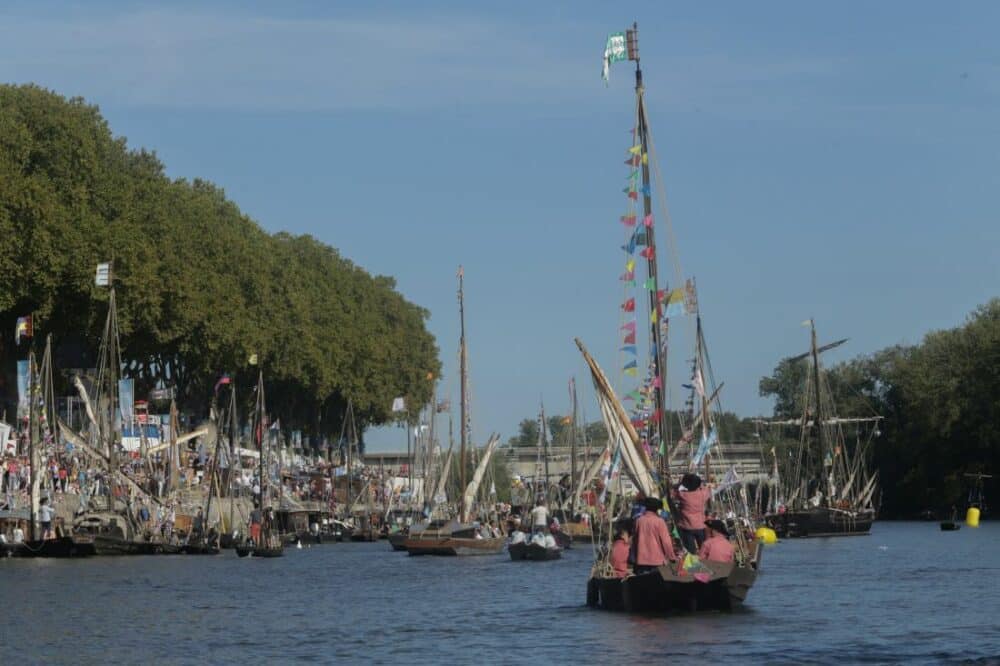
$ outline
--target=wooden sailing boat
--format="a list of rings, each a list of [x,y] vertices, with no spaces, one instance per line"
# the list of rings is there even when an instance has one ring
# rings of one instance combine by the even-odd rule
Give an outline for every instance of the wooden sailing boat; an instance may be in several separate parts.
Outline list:
[[[95,554],[102,555],[168,554],[179,552],[179,545],[155,535],[144,533],[131,497],[146,503],[151,507],[161,504],[159,499],[150,495],[122,471],[120,461],[121,436],[115,426],[116,416],[121,415],[119,400],[120,373],[123,366],[120,349],[115,286],[109,270],[109,307],[100,347],[94,401],[78,377],[73,379],[83,401],[90,424],[90,438],[85,438],[60,422],[60,432],[83,453],[91,457],[106,471],[106,481],[109,486],[106,501],[102,503],[91,498],[91,509],[77,516],[73,525],[73,538],[80,543],[92,544]]]
[[[243,557],[248,555],[273,558],[282,556],[284,548],[275,520],[270,498],[270,456],[269,435],[266,431],[268,427],[262,370],[260,369],[256,393],[256,403],[252,425],[252,431],[257,442],[259,454],[259,471],[261,527],[259,539],[255,542],[251,539],[236,547],[237,555]],[[279,469],[279,484],[281,478]]]
[[[644,301],[649,329],[649,375],[642,391],[635,392],[649,408],[635,423],[623,407],[604,374],[580,340],[576,342],[589,367],[614,457],[606,479],[614,479],[619,467],[645,497],[663,497],[672,517],[677,514],[672,497],[670,452],[671,418],[666,402],[667,321],[675,303],[683,308],[676,314],[692,314],[697,311],[687,293],[694,286],[660,292],[652,203],[651,163],[655,166],[639,58],[637,25],[630,30],[609,38],[604,63],[627,59],[635,62],[635,138],[626,163],[630,166],[628,193],[630,210],[621,222],[636,228],[624,249],[629,256],[624,279],[635,282],[635,246],[643,246],[647,277],[643,285],[649,298],[631,298],[622,308],[624,312],[637,312],[640,301]],[[755,581],[760,561],[760,547],[752,539],[752,526],[746,501],[742,501],[736,486],[718,494],[712,501],[734,515],[733,562],[702,561],[675,544],[678,560],[653,567],[641,573],[617,577],[609,561],[610,543],[599,550],[588,581],[587,602],[593,607],[634,612],[728,610],[741,604]],[[638,374],[637,318],[622,330],[629,330],[631,354],[637,358],[626,366]],[[702,449],[708,450],[714,443],[708,432],[710,413],[703,389],[701,420],[705,434]],[[621,489],[617,495],[610,493],[607,530],[611,533],[611,521],[619,514],[614,502],[621,500]],[[642,216],[631,206],[642,196]],[[700,324],[696,356],[702,356]],[[679,268],[675,257],[674,266],[679,280]]]
[[[807,378],[802,418],[790,420],[760,421],[766,425],[779,428],[791,426],[799,430],[798,442],[782,476],[787,485],[778,487],[776,501],[781,503],[765,516],[765,521],[780,538],[865,535],[869,533],[876,512],[873,499],[877,490],[877,474],[871,471],[868,453],[871,441],[878,433],[878,424],[882,417],[838,418],[832,398],[826,390],[820,364],[820,353],[842,345],[846,339],[818,347],[814,320],[809,319],[811,344],[810,351],[787,360],[793,362],[809,359],[811,363]],[[843,428],[849,424],[859,429],[858,442],[849,447]],[[868,430],[862,438],[861,429],[867,426]]]
[[[461,393],[460,426],[460,458],[459,462],[460,486],[464,491],[461,507],[457,519],[435,528],[429,527],[408,537],[403,545],[410,555],[479,555],[500,553],[504,545],[504,537],[487,536],[483,525],[478,525],[471,522],[473,506],[490,460],[499,442],[499,435],[491,436],[485,448],[470,482],[466,485],[467,458],[469,445],[467,354],[464,313],[464,270],[460,267],[458,273],[459,284],[458,295],[460,319],[460,389]]]
[[[23,557],[63,558],[88,556],[94,554],[93,543],[88,539],[75,539],[67,534],[57,535],[47,539],[39,530],[38,521],[40,506],[40,481],[46,475],[42,472],[42,439],[40,435],[40,424],[43,420],[51,429],[51,435],[55,437],[54,399],[51,389],[52,380],[51,335],[46,337],[46,345],[40,370],[36,373],[37,366],[33,349],[29,352],[28,365],[28,388],[29,410],[28,422],[30,474],[29,532],[25,541],[16,547],[12,546],[11,554]]]

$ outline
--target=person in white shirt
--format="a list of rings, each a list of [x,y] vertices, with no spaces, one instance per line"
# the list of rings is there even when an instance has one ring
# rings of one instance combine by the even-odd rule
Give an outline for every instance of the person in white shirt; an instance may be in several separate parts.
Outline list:
[[[531,511],[532,523],[532,533],[543,532],[547,530],[549,522],[549,513],[544,501],[545,500],[539,500],[536,505]]]
[[[13,538],[13,543],[18,544],[23,543],[24,539],[24,532],[22,528],[21,523],[18,523],[16,527],[14,528],[12,536]]]
[[[51,527],[52,520],[56,511],[48,503],[48,499],[42,499],[39,509],[39,519],[41,523],[42,531],[42,539],[48,539],[53,537],[53,533]]]

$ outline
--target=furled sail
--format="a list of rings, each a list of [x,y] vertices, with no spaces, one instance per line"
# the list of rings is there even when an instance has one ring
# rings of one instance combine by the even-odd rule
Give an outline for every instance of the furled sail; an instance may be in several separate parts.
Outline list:
[[[499,435],[493,434],[488,441],[484,451],[482,457],[477,466],[472,479],[466,488],[463,497],[463,507],[462,516],[467,517],[470,515],[472,504],[475,498],[493,453],[499,441]]]

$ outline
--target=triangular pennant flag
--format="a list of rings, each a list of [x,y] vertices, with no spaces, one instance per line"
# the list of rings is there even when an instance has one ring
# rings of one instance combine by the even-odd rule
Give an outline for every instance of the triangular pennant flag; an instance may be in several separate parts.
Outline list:
[[[637,216],[633,214],[634,215],[621,216],[620,221],[625,225],[631,227],[636,225]]]
[[[635,298],[630,298],[622,305],[622,309],[626,312],[634,312],[635,308]]]
[[[653,225],[653,218],[652,214],[649,214],[644,217],[643,223],[645,227],[652,227]]]
[[[635,344],[636,338],[636,334],[633,332],[626,335],[623,340],[623,344]]]
[[[624,162],[625,164],[630,166],[635,167],[639,166],[640,162],[640,158],[637,154],[635,157],[631,157]]]
[[[631,258],[627,260],[626,265],[626,271],[631,272],[633,272],[635,267],[635,259]]]
[[[637,282],[633,279],[630,280],[626,280],[624,283],[624,286],[631,287],[635,287]]]
[[[652,246],[648,246],[643,249],[640,253],[643,257],[647,259],[651,259],[655,258],[655,248]]]
[[[641,189],[642,194],[647,197],[650,196],[650,186],[646,183]]]
[[[651,387],[657,389],[663,388],[662,387],[662,381],[660,376],[657,376],[653,378],[653,382],[651,383]]]
[[[636,180],[639,176],[639,170],[635,169],[630,172],[627,178],[629,180]]]
[[[643,153],[641,157],[641,163],[644,164],[648,164],[648,155],[647,153]]]
[[[666,298],[668,291],[666,290],[658,290],[657,293],[657,301],[662,302]]]
[[[639,154],[641,150],[641,144],[637,144],[629,148],[629,153],[634,154]]]
[[[656,287],[655,278],[649,277],[651,278],[647,278],[644,284],[644,288],[651,291],[655,291]]]
[[[620,276],[620,280],[634,282],[634,272],[626,272]]]
[[[637,369],[633,367],[634,368],[628,368],[624,369],[624,373],[630,376],[637,376]]]
[[[636,246],[635,235],[633,234],[627,244],[622,246],[621,245],[622,249],[630,255],[634,254]]]
[[[621,351],[629,354],[636,355],[637,353],[637,349],[635,345],[626,345],[621,348]]]
[[[656,323],[658,319],[657,313],[656,311],[652,311],[650,315],[650,320],[652,323]]]
[[[628,192],[628,198],[635,200],[637,200],[638,196],[638,193],[633,190]]]
[[[625,323],[621,328],[623,330],[628,330],[634,332],[636,329],[636,323],[634,320]]]

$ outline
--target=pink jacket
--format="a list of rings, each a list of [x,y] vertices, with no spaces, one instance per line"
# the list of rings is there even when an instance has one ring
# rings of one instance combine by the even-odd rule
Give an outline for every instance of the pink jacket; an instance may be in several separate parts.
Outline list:
[[[629,545],[620,539],[613,542],[610,559],[616,577],[625,577],[628,573],[628,567]]]
[[[698,553],[699,558],[706,560],[722,562],[732,562],[734,559],[734,547],[726,538],[718,534],[714,534],[711,538],[706,539],[702,545]]]
[[[678,496],[678,509],[677,526],[684,529],[693,530],[705,529],[705,513],[706,505],[710,497],[710,490],[707,486],[703,485],[696,490],[690,491],[679,491]]]
[[[647,511],[635,521],[635,528],[637,545],[636,550],[636,564],[646,566],[658,566],[663,564],[668,560],[676,560],[675,553],[670,535],[664,520],[653,511]]]

